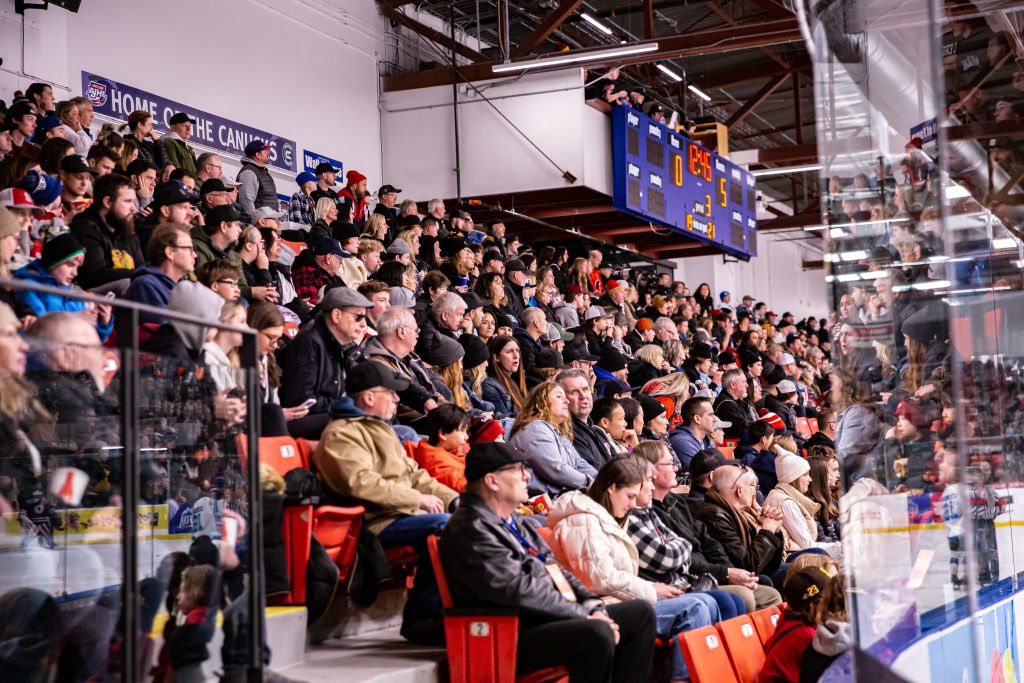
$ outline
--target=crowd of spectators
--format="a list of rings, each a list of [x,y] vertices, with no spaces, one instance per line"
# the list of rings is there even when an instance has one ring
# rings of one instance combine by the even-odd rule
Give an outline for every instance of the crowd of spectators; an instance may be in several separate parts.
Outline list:
[[[88,99],[55,102],[50,86],[35,83],[8,106],[0,136],[0,277],[46,285],[46,291],[21,290],[0,279],[0,511],[19,514],[26,536],[49,548],[63,508],[121,505],[121,466],[108,447],[119,442],[121,377],[102,352],[115,347],[116,305],[83,303],[67,294],[81,290],[151,306],[141,315],[140,444],[150,452],[141,464],[144,501],[188,515],[194,548],[166,560],[157,590],[173,614],[156,674],[189,681],[205,656],[216,608],[241,605],[244,552],[211,552],[204,539],[223,541],[226,518],[245,528],[247,492],[234,449],[251,391],[259,394],[261,436],[296,436],[316,442],[311,465],[327,503],[365,505],[365,527],[383,548],[412,546],[419,557],[401,633],[418,643],[443,640],[437,590],[425,543],[440,533],[442,559],[455,602],[468,607],[518,607],[521,611],[520,670],[566,664],[575,680],[648,680],[655,658],[654,639],[787,601],[761,680],[797,681],[803,667],[823,667],[848,646],[839,511],[867,495],[892,492],[936,494],[957,481],[955,469],[943,466],[957,417],[952,409],[948,309],[927,284],[937,279],[939,177],[920,140],[911,140],[896,179],[891,163],[880,157],[871,177],[829,180],[830,246],[864,256],[838,259],[831,273],[870,276],[837,279],[836,311],[800,320],[766,302],[621,263],[600,248],[524,245],[497,220],[478,226],[470,213],[435,198],[419,204],[382,179],[374,203],[367,176],[323,164],[299,175],[285,211],[267,165],[271,144],[258,138],[246,145],[237,178],[226,176],[220,155],[190,146],[193,120],[178,112],[160,137],[148,112],[133,112],[124,127],[95,130]],[[949,102],[951,116],[979,116],[976,85],[1003,82],[1005,39],[955,20],[950,76],[964,92]],[[257,385],[247,386],[240,362],[241,327],[258,336]],[[50,493],[50,479],[63,466],[88,477],[75,501]],[[595,96],[643,108],[644,91],[618,92],[613,75],[595,84]],[[971,259],[955,266],[957,282],[992,280],[999,264]],[[54,610],[47,597],[14,592],[0,597],[0,614],[27,600],[40,615]],[[39,647],[54,663],[68,652],[67,639],[39,627]],[[688,676],[679,651],[664,666],[675,681]],[[114,626],[89,642],[104,651],[118,639]],[[970,45],[977,54],[983,34],[985,60],[962,59]],[[191,315],[192,323],[160,316],[160,309]]]

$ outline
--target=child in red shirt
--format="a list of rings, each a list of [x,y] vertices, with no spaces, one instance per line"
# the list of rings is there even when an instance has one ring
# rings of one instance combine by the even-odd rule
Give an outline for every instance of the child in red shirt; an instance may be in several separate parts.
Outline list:
[[[758,679],[758,683],[798,683],[802,658],[815,633],[817,607],[823,591],[833,575],[839,572],[838,566],[829,558],[819,555],[804,555],[796,561],[787,574],[783,591],[788,605],[772,637],[766,646],[766,658]]]

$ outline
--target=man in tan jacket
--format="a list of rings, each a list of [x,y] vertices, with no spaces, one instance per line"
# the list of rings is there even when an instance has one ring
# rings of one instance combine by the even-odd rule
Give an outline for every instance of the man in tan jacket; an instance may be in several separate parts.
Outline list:
[[[432,478],[409,457],[388,421],[395,416],[399,402],[398,392],[408,388],[409,381],[388,367],[369,360],[351,369],[346,379],[347,396],[334,402],[331,408],[332,420],[324,431],[312,457],[316,470],[326,487],[341,497],[355,500],[366,507],[365,527],[377,535],[384,548],[411,546],[419,555],[414,585],[409,594],[403,620],[402,635],[411,640],[426,642],[444,634],[440,619],[440,600],[426,545],[426,537],[440,533],[450,516],[447,511],[459,494]]]

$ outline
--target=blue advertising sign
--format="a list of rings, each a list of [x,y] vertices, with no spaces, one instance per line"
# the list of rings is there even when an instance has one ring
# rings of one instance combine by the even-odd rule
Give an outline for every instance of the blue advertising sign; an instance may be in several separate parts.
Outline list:
[[[169,120],[176,112],[186,112],[194,121],[191,142],[239,157],[244,156],[244,146],[254,139],[268,141],[271,146],[269,165],[287,171],[296,171],[296,142],[198,109],[131,86],[82,71],[82,93],[92,104],[95,112],[111,118],[125,121],[133,111],[141,110],[148,111],[153,117],[154,127],[161,133],[169,132]]]
[[[639,112],[627,107],[615,107],[612,112],[613,204],[621,211],[672,229],[677,233],[717,247],[744,260],[756,255],[757,245],[756,203],[756,179],[751,173]]]
[[[338,173],[341,174],[343,170],[343,166],[342,162],[326,156],[318,154],[309,150],[305,150],[303,157],[304,170],[313,173],[320,163],[328,163],[333,167],[339,169]]]
[[[918,137],[922,139],[923,143],[929,143],[935,141],[937,136],[937,127],[938,125],[937,118],[934,117],[911,128],[910,133],[911,138]]]

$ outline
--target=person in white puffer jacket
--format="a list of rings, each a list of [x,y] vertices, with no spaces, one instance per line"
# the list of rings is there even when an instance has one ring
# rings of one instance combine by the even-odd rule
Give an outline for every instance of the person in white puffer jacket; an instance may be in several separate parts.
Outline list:
[[[555,501],[549,515],[548,526],[553,529],[551,547],[559,563],[570,570],[590,590],[606,599],[626,600],[643,599],[654,605],[659,636],[669,638],[683,631],[712,624],[722,619],[719,608],[713,597],[700,593],[684,593],[676,586],[648,581],[639,577],[639,555],[625,528],[626,517],[634,507],[642,486],[652,486],[653,467],[645,461],[627,457],[611,460],[602,467],[587,492],[569,491]],[[680,650],[674,647],[672,680],[683,680],[689,676]]]

